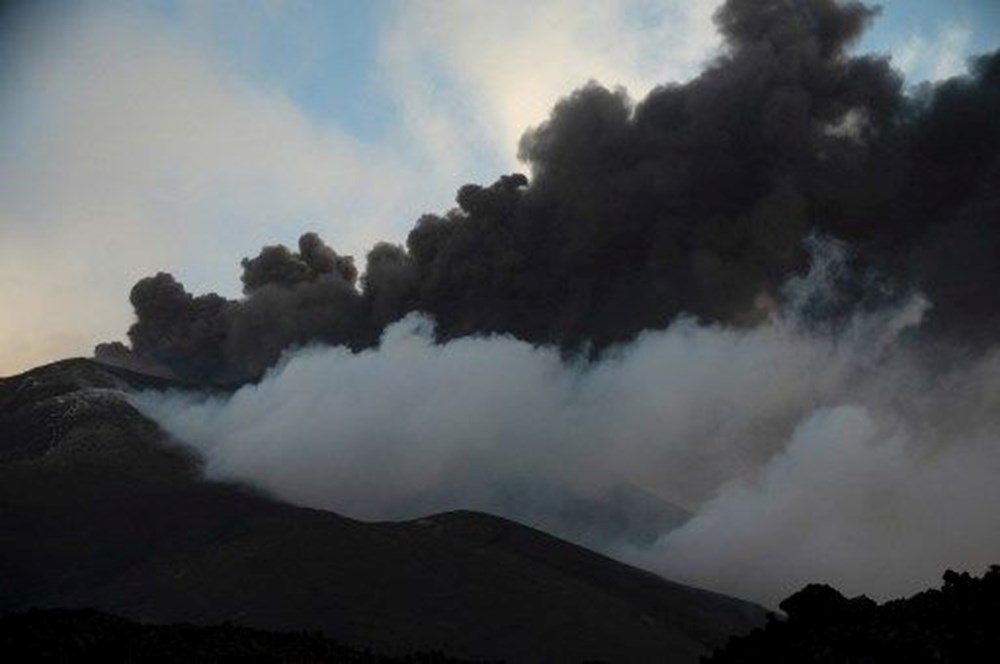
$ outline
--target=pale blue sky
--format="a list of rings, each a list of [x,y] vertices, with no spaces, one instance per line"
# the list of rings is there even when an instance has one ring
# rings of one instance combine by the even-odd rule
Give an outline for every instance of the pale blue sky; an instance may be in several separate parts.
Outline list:
[[[882,4],[882,13],[859,45],[861,50],[896,53],[898,65],[900,51],[908,45],[923,50],[924,54],[908,72],[910,79],[933,78],[936,57],[948,55],[940,50],[947,48],[949,34],[955,34],[956,38],[952,45],[961,63],[966,55],[982,53],[1000,48],[1000,0],[885,0]]]
[[[317,231],[338,250],[359,257],[379,238],[400,242],[419,214],[447,209],[461,183],[490,182],[499,174],[517,168],[516,142],[524,128],[542,121],[556,99],[592,78],[608,85],[623,84],[637,97],[659,82],[692,77],[713,54],[718,42],[711,19],[717,0],[516,0],[480,2],[465,0],[36,0],[0,14],[0,302],[19,315],[0,320],[0,376],[55,357],[88,352],[94,342],[122,336],[132,316],[126,298],[134,280],[159,270],[171,270],[194,291],[238,292],[238,261],[268,243],[293,243],[303,230]],[[1000,0],[887,0],[882,15],[858,48],[891,54],[913,82],[961,73],[968,54],[1000,47]]]
[[[306,112],[318,120],[335,123],[358,136],[375,140],[389,131],[399,120],[391,99],[380,86],[377,73],[380,34],[389,22],[400,0],[303,0],[295,2],[257,3],[238,0],[214,0],[209,3],[193,3],[186,0],[150,0],[147,5],[179,28],[209,41],[230,67],[260,85],[278,88]],[[858,47],[862,51],[891,53],[911,44],[930,50],[907,71],[913,81],[933,77],[935,48],[945,46],[949,30],[960,32],[960,40],[955,44],[960,60],[970,53],[980,53],[1000,47],[1000,0],[882,0],[881,13]],[[631,8],[633,21],[644,21],[655,9],[645,2]]]
[[[209,41],[226,64],[261,86],[277,88],[294,100],[302,110],[320,120],[335,122],[354,134],[373,139],[384,133],[393,121],[391,102],[376,82],[379,36],[391,9],[390,3],[379,0],[309,0],[271,5],[235,0],[218,0],[191,10],[191,4],[182,0],[150,0],[150,7],[184,31]]]

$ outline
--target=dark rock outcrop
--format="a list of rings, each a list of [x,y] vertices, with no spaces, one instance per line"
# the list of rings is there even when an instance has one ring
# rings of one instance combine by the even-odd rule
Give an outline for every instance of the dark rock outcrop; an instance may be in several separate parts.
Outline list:
[[[890,601],[880,605],[865,596],[848,599],[829,586],[812,584],[783,601],[780,606],[785,617],[770,616],[766,627],[736,638],[704,660],[706,664],[746,664],[762,662],[827,663],[907,662],[916,664],[934,662],[983,662],[995,660],[1000,646],[1000,566],[994,566],[981,578],[974,578],[967,573],[945,572],[943,588],[924,591],[909,598]]]

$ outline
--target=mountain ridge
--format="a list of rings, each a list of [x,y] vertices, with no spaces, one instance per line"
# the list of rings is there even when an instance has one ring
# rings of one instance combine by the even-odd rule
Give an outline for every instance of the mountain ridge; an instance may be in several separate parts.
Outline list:
[[[75,358],[0,380],[0,502],[7,506],[0,519],[0,610],[40,607],[97,608],[142,621],[210,624],[228,621],[254,628],[319,631],[344,642],[387,652],[439,650],[456,657],[518,661],[578,661],[585,659],[637,661],[693,661],[730,635],[762,623],[765,611],[749,603],[669,582],[515,522],[473,512],[449,512],[406,522],[361,522],[329,512],[283,504],[246,487],[201,480],[199,460],[134,409],[123,396],[126,389],[169,389],[175,382]]]

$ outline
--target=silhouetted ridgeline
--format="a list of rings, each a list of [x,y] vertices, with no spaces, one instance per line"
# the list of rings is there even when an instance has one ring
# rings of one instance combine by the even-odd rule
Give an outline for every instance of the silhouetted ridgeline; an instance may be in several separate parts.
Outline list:
[[[781,603],[780,608],[787,614],[786,618],[770,617],[766,627],[753,630],[749,635],[731,639],[727,645],[702,660],[705,664],[732,664],[834,662],[905,662],[909,664],[928,662],[994,662],[1000,649],[1000,566],[993,566],[982,578],[973,578],[967,573],[945,572],[943,588],[922,592],[909,598],[878,604],[864,596],[848,599],[827,585],[810,585]]]
[[[62,361],[0,382],[0,612],[38,607],[95,608],[133,619],[166,624],[178,622],[212,625],[228,621],[264,630],[305,630],[393,655],[436,650],[464,659],[554,663],[598,659],[636,662],[657,661],[663,652],[674,662],[692,662],[730,635],[763,623],[766,611],[747,602],[671,582],[506,519],[467,511],[454,511],[407,522],[365,523],[327,512],[288,505],[237,485],[203,481],[199,461],[128,403],[127,390],[169,385],[165,381],[79,359]],[[0,660],[24,661],[8,657],[0,642]]]
[[[226,624],[215,626],[198,626],[187,624],[154,625],[139,623],[93,609],[33,609],[27,611],[10,613],[0,617],[0,650],[7,661],[58,662],[216,662],[328,662],[370,664],[457,664],[463,661],[432,652],[398,656],[382,655],[350,647],[317,633],[299,632],[273,632]]]
[[[1000,566],[994,566],[981,579],[949,571],[944,576],[944,587],[879,605],[864,596],[848,599],[827,585],[809,585],[780,604],[786,618],[771,617],[766,627],[733,639],[702,662],[706,664],[735,664],[835,662],[908,662],[991,662],[1000,646]],[[177,662],[227,661],[284,662],[332,662],[442,664],[462,661],[437,653],[421,653],[391,657],[355,649],[313,632],[278,633],[236,626],[152,625],[138,623],[95,610],[34,610],[0,616],[0,651],[17,661],[112,661]]]
[[[546,122],[524,133],[519,153],[532,175],[504,175],[491,186],[465,185],[458,190],[456,209],[419,218],[403,246],[379,242],[368,254],[365,275],[313,234],[302,235],[297,252],[277,244],[242,262],[244,298],[232,301],[214,294],[193,296],[167,272],[140,280],[130,293],[137,320],[128,333],[131,345],[101,344],[98,357],[165,365],[181,378],[227,382],[256,378],[288,347],[313,341],[359,348],[375,345],[384,326],[414,310],[434,317],[441,340],[477,333],[509,333],[520,339],[586,354],[635,337],[641,330],[664,328],[680,315],[731,325],[753,325],[783,304],[783,283],[804,270],[809,258],[802,242],[812,235],[833,236],[852,247],[853,269],[841,277],[841,300],[811,313],[829,321],[854,307],[921,290],[933,304],[927,330],[973,343],[995,339],[1000,327],[1000,271],[993,269],[1000,254],[1000,148],[1000,51],[975,60],[969,74],[910,92],[886,56],[852,54],[850,48],[878,13],[860,2],[825,0],[727,0],[714,17],[725,42],[723,52],[689,83],[658,86],[640,101],[592,82],[559,102]]]

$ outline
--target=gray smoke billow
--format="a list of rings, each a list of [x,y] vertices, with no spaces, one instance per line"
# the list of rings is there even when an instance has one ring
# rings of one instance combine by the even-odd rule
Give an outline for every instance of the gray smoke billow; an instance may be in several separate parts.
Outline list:
[[[922,330],[928,336],[984,347],[1000,333],[1000,271],[994,270],[1000,240],[1000,51],[972,61],[968,75],[909,91],[887,57],[854,54],[849,49],[878,12],[852,0],[728,0],[715,16],[725,43],[723,52],[689,83],[661,85],[639,101],[591,82],[558,103],[547,121],[524,134],[519,151],[532,176],[505,175],[489,186],[469,184],[459,188],[455,210],[420,217],[403,245],[380,243],[368,253],[364,275],[312,233],[302,236],[297,252],[276,244],[243,261],[244,298],[228,300],[213,294],[194,296],[166,272],[139,281],[130,293],[137,320],[128,333],[135,361],[161,366],[190,381],[230,383],[257,379],[288,347],[318,342],[358,349],[374,347],[386,326],[415,311],[433,317],[438,341],[474,334],[502,334],[592,357],[649,329],[665,329],[680,317],[744,327],[759,324],[782,299],[782,284],[807,269],[803,240],[819,233],[851,244],[856,279],[842,283],[842,305],[825,316],[844,319],[855,306],[879,306],[886,288],[901,294],[918,289],[936,304]],[[122,359],[124,346],[101,346],[98,354]]]
[[[833,583],[848,593],[896,596],[932,584],[947,566],[980,570],[1000,552],[1000,482],[1000,299],[1000,51],[971,61],[968,75],[909,90],[886,57],[853,55],[849,47],[878,13],[853,0],[728,0],[715,16],[726,45],[722,54],[689,83],[661,86],[640,101],[592,83],[559,102],[548,121],[526,133],[519,148],[532,176],[506,175],[490,186],[465,185],[450,212],[422,216],[402,245],[380,243],[369,253],[363,274],[314,235],[304,235],[296,251],[276,244],[243,261],[243,298],[190,294],[167,272],[139,281],[130,296],[137,315],[126,345],[106,345],[99,354],[163,370],[199,384],[243,384],[234,392],[143,394],[135,402],[178,440],[201,450],[208,476],[249,482],[288,500],[367,519],[409,518],[444,509],[481,509],[532,523],[674,578],[772,604],[809,581]]]
[[[1000,546],[1000,516],[991,508],[1000,497],[1000,408],[1000,354],[987,352],[944,369],[923,359],[925,346],[915,338],[929,308],[920,295],[855,317],[832,333],[801,324],[797,314],[826,296],[839,259],[819,256],[810,275],[791,285],[789,313],[747,330],[700,324],[687,318],[611,350],[600,362],[567,361],[552,347],[536,347],[507,335],[467,337],[437,344],[431,320],[416,314],[388,327],[377,348],[355,353],[345,348],[314,346],[290,352],[259,382],[227,395],[144,393],[136,403],[174,436],[202,452],[208,477],[249,482],[293,502],[365,519],[412,518],[439,510],[473,508],[512,517],[588,543],[608,553],[678,579],[772,604],[806,582],[831,582],[847,591],[895,597],[934,582],[945,567],[980,568],[994,561]],[[568,503],[604,503],[619,487],[631,487],[694,512],[686,523],[663,523],[658,534],[640,541],[625,531],[582,532]]]

